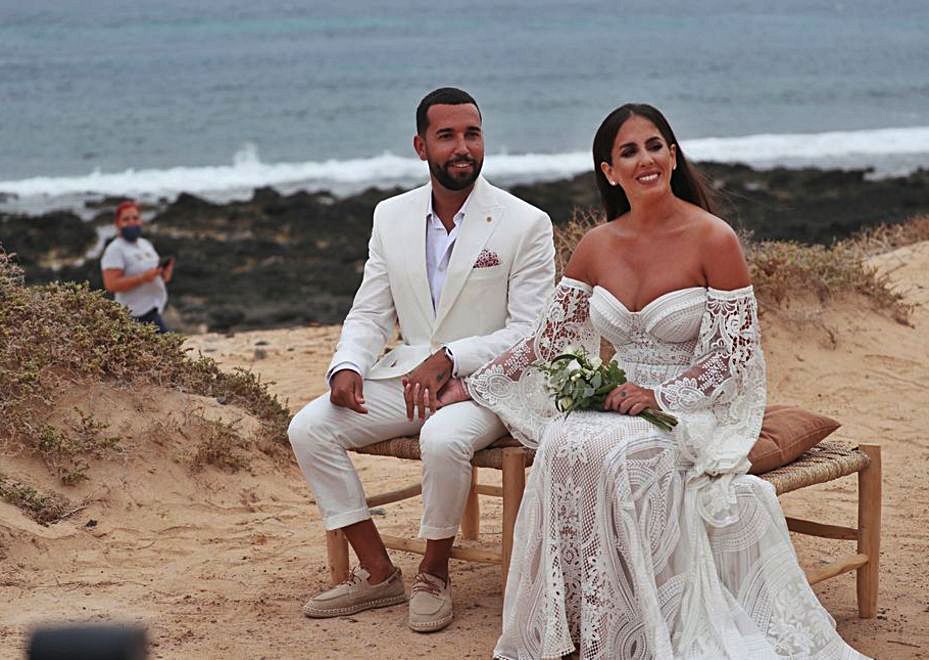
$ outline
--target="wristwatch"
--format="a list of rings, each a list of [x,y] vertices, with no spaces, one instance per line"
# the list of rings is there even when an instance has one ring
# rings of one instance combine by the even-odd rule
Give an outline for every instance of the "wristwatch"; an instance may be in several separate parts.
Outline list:
[[[445,355],[451,363],[452,367],[452,377],[456,377],[455,370],[456,364],[453,352],[451,350],[448,346],[442,346]]]

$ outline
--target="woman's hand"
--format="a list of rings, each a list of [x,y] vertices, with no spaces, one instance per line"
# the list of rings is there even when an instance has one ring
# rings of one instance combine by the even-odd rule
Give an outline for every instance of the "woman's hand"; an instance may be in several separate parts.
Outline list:
[[[641,387],[632,383],[627,382],[611,391],[604,402],[604,410],[610,410],[631,415],[637,415],[648,408],[659,409],[653,390]]]
[[[155,267],[144,272],[139,275],[143,283],[151,282],[162,273],[162,269],[159,267]]]
[[[162,267],[161,277],[165,283],[170,282],[173,276],[173,270],[175,263],[174,257],[170,257],[168,262],[166,266]]]
[[[441,408],[447,405],[454,403],[470,400],[470,396],[464,385],[463,379],[458,378],[454,378],[449,380],[443,388],[439,391],[437,399],[438,407]]]

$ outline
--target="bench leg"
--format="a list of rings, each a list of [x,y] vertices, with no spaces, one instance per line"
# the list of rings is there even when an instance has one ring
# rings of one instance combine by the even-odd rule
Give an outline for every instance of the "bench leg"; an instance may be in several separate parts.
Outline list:
[[[502,470],[503,508],[503,539],[501,573],[502,585],[505,590],[513,544],[513,538],[516,519],[525,488],[525,454],[521,448],[507,448],[503,450]]]
[[[461,535],[464,540],[478,540],[480,531],[480,511],[479,498],[477,490],[478,478],[478,467],[472,467],[471,481],[471,485],[466,502],[461,524]]]
[[[326,531],[327,561],[330,580],[333,585],[341,583],[348,577],[349,571],[348,543],[344,534],[341,530]]]
[[[859,449],[870,457],[870,465],[858,473],[858,553],[868,555],[868,562],[857,569],[857,599],[860,618],[871,618],[876,616],[879,575],[882,493],[881,478],[881,454],[879,445],[860,445]]]

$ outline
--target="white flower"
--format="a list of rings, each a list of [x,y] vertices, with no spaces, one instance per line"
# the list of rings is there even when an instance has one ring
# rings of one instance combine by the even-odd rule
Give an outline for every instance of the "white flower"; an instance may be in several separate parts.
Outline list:
[[[566,366],[567,372],[575,372],[580,370],[581,366],[577,359],[570,361]]]

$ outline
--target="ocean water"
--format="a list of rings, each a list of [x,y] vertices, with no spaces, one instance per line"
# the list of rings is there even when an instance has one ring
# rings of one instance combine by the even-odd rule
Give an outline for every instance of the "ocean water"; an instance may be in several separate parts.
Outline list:
[[[590,168],[589,145],[598,123],[612,108],[626,101],[652,102],[665,112],[690,157],[765,166],[784,164],[875,168],[875,175],[900,174],[929,163],[929,1],[907,0],[641,2],[637,0],[612,3],[559,0],[505,0],[453,5],[415,0],[378,3],[358,1],[232,0],[121,2],[114,0],[0,0],[0,208],[34,209],[79,205],[95,195],[171,196],[183,190],[218,198],[239,196],[260,185],[348,192],[372,184],[413,183],[426,175],[411,149],[415,106],[426,91],[442,85],[462,86],[476,96],[484,115],[488,176],[501,181],[525,181],[571,175]]]

